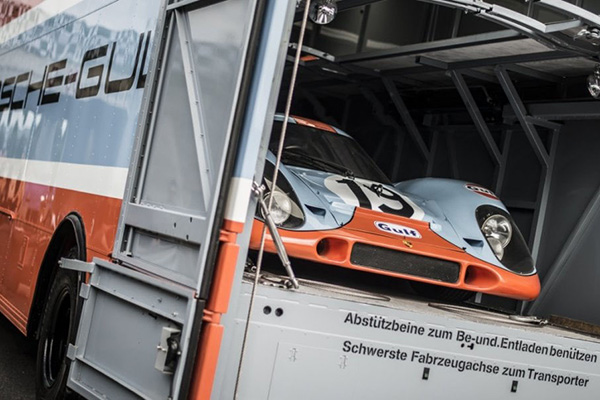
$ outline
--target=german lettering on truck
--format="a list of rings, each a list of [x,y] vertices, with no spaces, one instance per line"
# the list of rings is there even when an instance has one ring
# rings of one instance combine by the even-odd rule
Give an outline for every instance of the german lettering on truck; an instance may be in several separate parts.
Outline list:
[[[112,249],[147,70],[159,6],[159,0],[3,0],[0,8],[0,311],[25,334],[39,338],[37,390],[39,398],[60,398],[65,377],[64,345],[74,324],[78,275],[57,269],[58,259],[68,257],[90,260],[94,257],[108,257]]]

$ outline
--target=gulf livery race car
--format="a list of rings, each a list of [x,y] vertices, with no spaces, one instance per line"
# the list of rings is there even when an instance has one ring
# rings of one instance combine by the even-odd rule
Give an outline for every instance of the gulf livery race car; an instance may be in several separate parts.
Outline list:
[[[272,179],[283,117],[278,116],[275,121],[265,168],[264,183],[268,191],[274,190],[273,216],[289,256],[307,260],[411,280],[416,291],[431,294],[432,283],[437,297],[458,300],[475,291],[522,300],[533,300],[539,295],[540,284],[534,263],[524,239],[502,202],[490,191],[477,185],[448,179],[424,178],[393,184],[359,145],[350,136],[339,129],[316,121],[295,117],[289,119],[277,184],[273,189]],[[251,238],[251,249],[258,249],[263,226],[261,211],[256,216]],[[276,252],[271,237],[267,234],[265,250],[269,252]]]

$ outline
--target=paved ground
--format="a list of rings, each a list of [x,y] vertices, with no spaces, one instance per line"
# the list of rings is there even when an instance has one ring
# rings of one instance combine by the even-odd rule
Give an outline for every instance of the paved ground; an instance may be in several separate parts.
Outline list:
[[[0,400],[33,400],[35,397],[35,385],[34,376],[35,372],[36,344],[29,341],[7,320],[4,316],[0,315]]]

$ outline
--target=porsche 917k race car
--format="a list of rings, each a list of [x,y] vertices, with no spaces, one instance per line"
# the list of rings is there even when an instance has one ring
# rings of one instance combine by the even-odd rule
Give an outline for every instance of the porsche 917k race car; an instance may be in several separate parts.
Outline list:
[[[441,298],[456,299],[472,292],[480,292],[522,300],[534,300],[539,294],[540,282],[529,250],[514,221],[501,201],[489,190],[476,184],[447,179],[428,178],[392,183],[354,139],[339,129],[320,122],[298,117],[289,117],[279,174],[275,188],[270,180],[273,175],[283,116],[276,116],[265,167],[264,182],[268,192],[273,191],[274,202],[271,214],[277,226],[288,254],[293,257],[326,264],[411,280],[416,288],[431,288],[430,284],[436,285]],[[251,238],[251,249],[258,249],[263,228],[263,216],[259,210],[256,215]],[[277,252],[271,237],[267,232],[265,248],[267,252]]]

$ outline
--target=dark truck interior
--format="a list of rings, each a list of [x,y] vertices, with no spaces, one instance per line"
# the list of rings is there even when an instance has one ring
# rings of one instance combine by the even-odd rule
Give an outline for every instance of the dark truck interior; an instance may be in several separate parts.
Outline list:
[[[485,295],[472,298],[474,304],[502,310],[543,316],[558,315],[599,324],[600,316],[594,311],[600,304],[594,283],[598,273],[594,262],[600,255],[596,237],[600,230],[600,168],[596,167],[600,138],[597,132],[600,104],[592,95],[598,95],[598,76],[595,72],[598,59],[600,1],[581,0],[566,2],[550,0],[531,1],[511,0],[488,1],[344,0],[337,2],[337,14],[331,23],[323,25],[308,21],[291,113],[338,126],[357,139],[392,182],[431,176],[452,178],[479,184],[492,190],[504,201],[532,250],[542,284],[542,293],[536,302],[525,303]],[[302,13],[298,10],[277,111],[282,113],[288,91]]]

